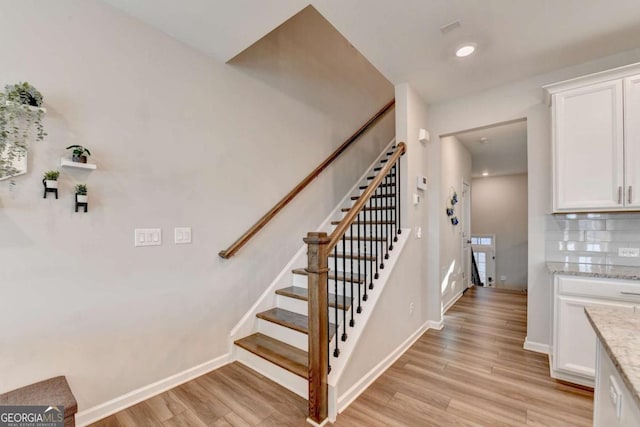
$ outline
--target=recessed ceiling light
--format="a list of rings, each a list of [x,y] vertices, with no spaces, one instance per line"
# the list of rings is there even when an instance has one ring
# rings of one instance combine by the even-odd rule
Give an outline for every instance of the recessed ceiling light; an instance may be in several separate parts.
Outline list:
[[[482,173],[482,176],[488,176],[489,174],[489,173],[485,171],[485,172]]]
[[[488,138],[486,137],[481,137],[480,140],[481,143],[485,143],[488,142]]]
[[[472,54],[473,54],[476,49],[477,45],[476,43],[465,43],[457,48],[456,53],[455,51],[456,56],[462,58],[462,57],[466,57]]]

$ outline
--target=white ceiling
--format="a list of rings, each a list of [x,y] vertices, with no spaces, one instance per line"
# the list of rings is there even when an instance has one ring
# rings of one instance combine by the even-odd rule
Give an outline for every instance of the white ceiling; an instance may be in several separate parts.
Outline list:
[[[375,66],[394,84],[408,82],[430,103],[440,102],[553,70],[587,61],[640,46],[640,0],[404,0],[400,2],[385,0],[314,0],[310,3],[322,14]],[[227,61],[309,4],[309,0],[103,0],[222,61]],[[460,42],[471,40],[478,44],[477,54],[465,59],[456,59],[452,52]],[[443,35],[438,28],[457,20],[461,22],[460,28]]]
[[[513,123],[501,124],[476,130],[455,134],[456,138],[470,151],[472,159],[472,177],[481,177],[483,172],[488,172],[490,176],[527,173],[527,133],[526,120]],[[486,138],[486,142],[481,141],[481,138]]]

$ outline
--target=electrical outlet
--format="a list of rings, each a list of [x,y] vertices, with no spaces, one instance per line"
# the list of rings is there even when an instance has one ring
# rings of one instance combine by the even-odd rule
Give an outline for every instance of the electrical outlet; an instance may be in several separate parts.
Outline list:
[[[416,237],[417,239],[421,239],[422,235],[422,231],[421,227],[416,227],[415,234],[416,232]]]
[[[409,305],[409,314],[412,315],[414,311],[415,307],[414,303],[412,301]]]
[[[618,256],[623,257],[640,257],[640,248],[619,248],[618,252]]]

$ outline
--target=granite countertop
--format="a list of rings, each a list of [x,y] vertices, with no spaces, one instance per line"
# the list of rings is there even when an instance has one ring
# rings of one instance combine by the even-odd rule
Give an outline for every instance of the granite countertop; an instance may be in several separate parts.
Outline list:
[[[586,306],[585,312],[599,339],[617,369],[640,409],[640,313],[627,311],[616,308],[604,307],[592,307]]]
[[[640,280],[640,267],[593,264],[567,263],[558,262],[547,262],[547,267],[551,273],[601,278],[623,279],[630,280]]]

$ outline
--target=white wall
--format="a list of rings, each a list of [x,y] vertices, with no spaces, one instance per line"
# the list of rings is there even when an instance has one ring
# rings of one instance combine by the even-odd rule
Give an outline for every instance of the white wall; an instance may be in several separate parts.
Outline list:
[[[3,84],[26,80],[42,91],[48,112],[45,122],[47,141],[33,145],[29,160],[30,174],[18,178],[14,190],[0,184],[0,393],[55,375],[66,375],[82,410],[228,353],[228,333],[302,244],[302,236],[315,229],[394,134],[393,115],[329,169],[234,258],[224,261],[217,256],[351,133],[393,96],[393,87],[366,62],[357,57],[347,40],[319,43],[313,36],[294,67],[274,71],[285,83],[273,87],[266,78],[217,62],[96,0],[60,0],[53,2],[25,0],[4,8],[0,17],[0,66]],[[41,173],[57,166],[67,144],[88,145],[99,170],[92,172],[62,170],[59,200],[42,198]],[[164,243],[161,247],[133,248],[134,227],[162,227]],[[72,185],[87,182],[90,192],[89,213],[72,213]],[[174,226],[192,226],[194,244],[176,246],[171,242]],[[340,69],[326,70],[314,58],[324,48],[343,60]],[[293,80],[309,76],[307,93],[294,97],[285,89],[287,77]],[[342,106],[338,109],[318,108],[318,101]],[[279,52],[280,59],[292,52],[285,44]]]
[[[357,347],[351,357],[337,386],[339,396],[359,381],[377,365],[430,320],[440,321],[440,293],[432,293],[426,284],[432,271],[433,260],[437,255],[427,252],[427,241],[435,238],[430,225],[436,216],[431,210],[426,199],[416,206],[411,203],[411,195],[416,192],[415,179],[417,175],[432,176],[433,166],[429,160],[435,158],[432,145],[424,145],[418,141],[418,129],[426,127],[426,104],[409,85],[404,84],[396,86],[396,129],[398,142],[407,142],[407,153],[402,159],[402,227],[411,229],[412,233],[394,269],[374,312],[369,320]],[[418,226],[422,228],[422,239],[416,238],[415,230]],[[411,302],[415,307],[413,313],[408,312]],[[421,196],[428,197],[432,191],[429,190]]]
[[[527,228],[527,174],[511,175],[485,177],[472,180],[471,203],[471,226],[473,235],[495,234],[496,238],[496,274],[494,281],[497,287],[527,289],[527,241],[528,237]],[[500,276],[506,276],[504,282]]]
[[[463,279],[464,265],[462,257],[461,241],[464,224],[462,207],[463,201],[463,194],[462,181],[471,184],[471,173],[472,165],[471,154],[463,144],[454,136],[450,136],[441,139],[441,182],[440,205],[438,211],[441,223],[440,230],[440,254],[439,277],[442,295],[442,304],[444,308],[462,293],[466,286]],[[446,213],[446,208],[451,207],[450,200],[455,191],[458,196],[459,203],[454,206],[455,214],[460,222],[457,226],[453,225]]]
[[[546,84],[635,62],[640,61],[640,48],[587,63],[563,69],[445,103],[432,105],[428,110],[429,126],[432,136],[443,135],[515,119],[527,118],[528,182],[528,239],[529,243],[528,264],[528,321],[527,342],[532,346],[543,350],[550,340],[551,279],[545,264],[545,215],[551,211],[550,115],[548,106],[544,104],[544,93],[541,87]],[[434,144],[441,144],[435,137]]]

